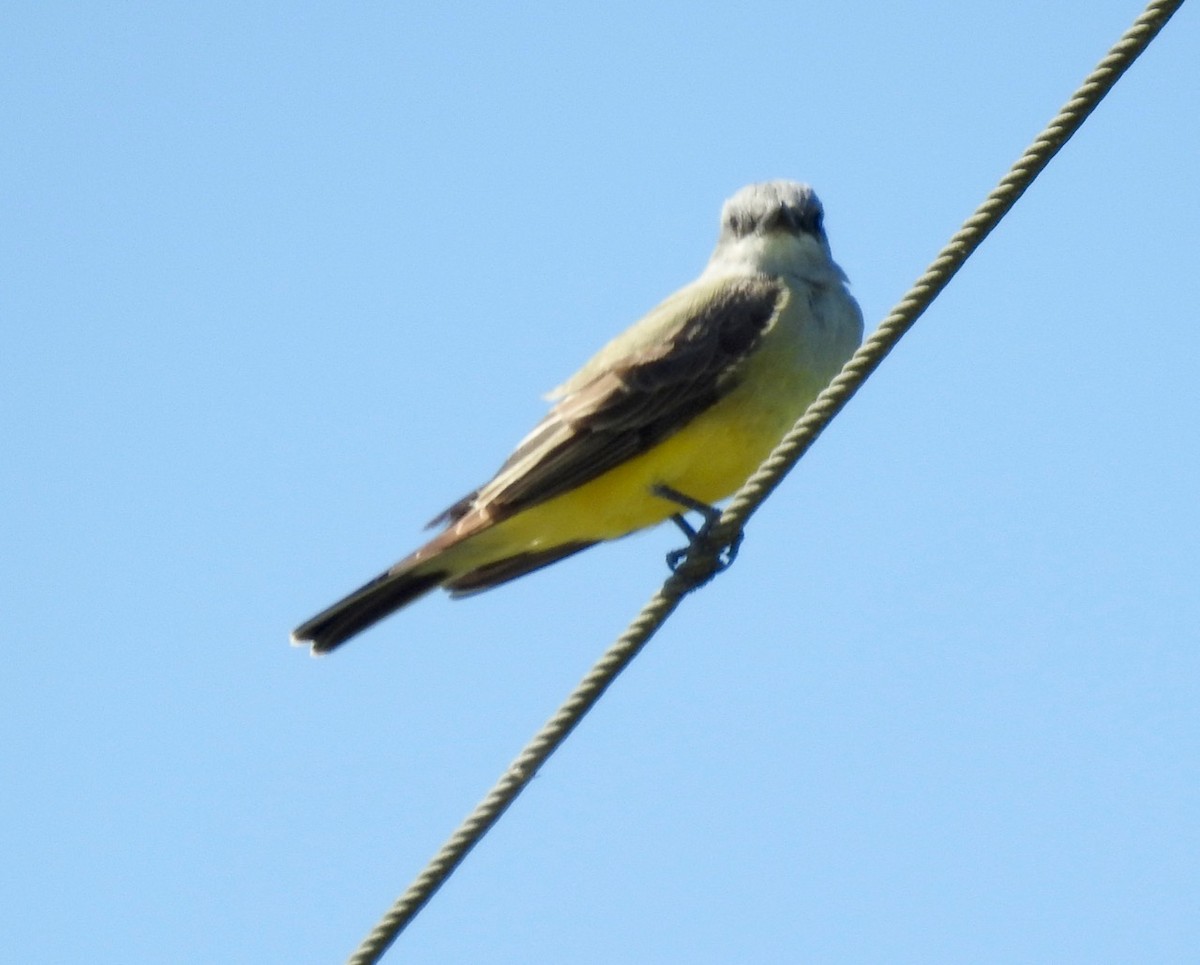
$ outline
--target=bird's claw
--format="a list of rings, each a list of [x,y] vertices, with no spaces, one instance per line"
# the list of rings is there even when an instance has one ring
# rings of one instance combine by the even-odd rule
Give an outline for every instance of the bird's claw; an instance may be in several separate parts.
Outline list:
[[[740,531],[731,541],[720,548],[714,559],[714,572],[721,572],[728,568],[735,561],[745,534]],[[697,542],[703,541],[707,534],[696,534],[695,539],[687,546],[666,553],[666,563],[672,573],[678,572]]]
[[[661,484],[653,489],[655,494],[685,508],[699,513],[704,520],[699,529],[694,529],[681,512],[670,517],[688,538],[688,545],[670,552],[666,556],[666,564],[673,574],[677,572],[697,545],[705,542],[712,528],[720,521],[721,512],[716,508]],[[723,571],[734,562],[744,536],[740,530],[728,543],[718,549],[714,558],[714,573]]]

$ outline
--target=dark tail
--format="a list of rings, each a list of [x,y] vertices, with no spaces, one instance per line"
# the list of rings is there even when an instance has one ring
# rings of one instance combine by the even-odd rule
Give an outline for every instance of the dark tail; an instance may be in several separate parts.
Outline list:
[[[310,642],[313,655],[327,653],[365,629],[440,585],[448,575],[443,572],[414,572],[395,567],[376,578],[298,627],[291,634],[292,644],[301,645]]]
[[[469,571],[451,575],[443,574],[442,586],[455,598],[472,594],[496,587],[550,565],[592,546],[594,541],[563,544],[543,550],[517,554],[482,565]]]
[[[430,565],[435,553],[430,552],[431,543],[303,624],[291,633],[292,642],[298,646],[310,642],[313,655],[327,653],[360,632],[439,586],[443,586],[455,597],[490,589],[542,568],[594,545],[591,541],[565,544],[544,550],[517,554],[484,564],[467,571],[453,572],[446,569],[423,571],[420,567]]]

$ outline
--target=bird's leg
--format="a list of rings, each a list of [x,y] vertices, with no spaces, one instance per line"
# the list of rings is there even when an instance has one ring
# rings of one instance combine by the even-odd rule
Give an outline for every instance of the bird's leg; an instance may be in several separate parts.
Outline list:
[[[720,521],[721,511],[713,506],[663,484],[657,484],[652,487],[653,494],[682,506],[687,510],[698,512],[704,519],[698,530],[692,527],[681,512],[673,515],[671,519],[678,526],[688,539],[688,546],[668,553],[666,559],[669,568],[674,572],[695,544],[706,539],[712,528]],[[744,534],[740,533],[722,550],[717,559],[718,569],[724,569],[734,561]]]
[[[697,531],[691,525],[683,514],[678,513],[672,515],[670,518],[679,528],[683,532],[689,543],[693,541],[697,538]]]

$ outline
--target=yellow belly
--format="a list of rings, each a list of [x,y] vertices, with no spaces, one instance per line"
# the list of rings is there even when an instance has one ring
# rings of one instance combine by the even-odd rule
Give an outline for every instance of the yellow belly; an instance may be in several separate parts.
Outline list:
[[[613,539],[658,523],[681,511],[678,505],[653,493],[655,485],[665,485],[710,505],[732,494],[757,468],[837,369],[813,371],[800,367],[790,344],[765,345],[748,363],[737,388],[705,412],[652,449],[578,487],[524,511],[468,540],[462,557],[476,564],[483,560],[570,543]]]

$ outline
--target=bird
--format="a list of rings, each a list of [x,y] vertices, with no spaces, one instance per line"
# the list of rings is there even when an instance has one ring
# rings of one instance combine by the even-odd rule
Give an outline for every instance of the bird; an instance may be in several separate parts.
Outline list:
[[[730,495],[747,479],[858,347],[863,335],[863,315],[830,251],[821,203],[809,184],[775,179],[746,186],[723,203],[716,246],[698,278],[670,296],[602,349],[546,398],[554,404],[489,480],[450,506],[428,525],[442,531],[383,573],[297,627],[290,639],[319,656],[438,587],[457,597],[491,589],[592,547],[673,518],[684,526],[682,510],[698,509],[712,522],[714,504]]]

